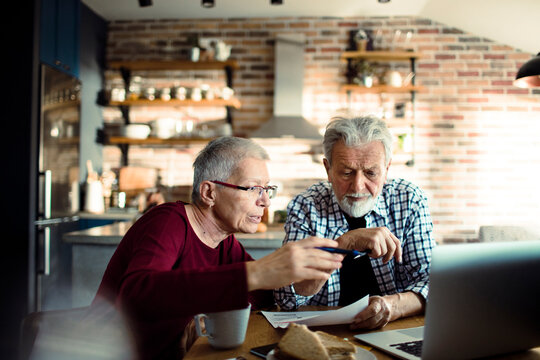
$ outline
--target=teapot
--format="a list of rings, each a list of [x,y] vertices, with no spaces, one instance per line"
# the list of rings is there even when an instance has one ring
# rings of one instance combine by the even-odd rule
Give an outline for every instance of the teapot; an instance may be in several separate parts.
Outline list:
[[[391,86],[394,87],[401,87],[403,84],[402,76],[401,75],[398,71],[394,70],[388,70],[384,75],[384,79],[386,84]]]
[[[231,45],[227,45],[226,43],[222,41],[218,41],[215,46],[215,56],[216,60],[221,61],[225,61],[229,58],[231,51]]]

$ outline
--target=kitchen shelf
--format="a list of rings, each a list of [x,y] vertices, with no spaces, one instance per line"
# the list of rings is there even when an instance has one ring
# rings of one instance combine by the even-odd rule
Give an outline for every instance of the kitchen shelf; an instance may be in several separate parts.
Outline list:
[[[156,71],[171,71],[175,70],[184,71],[224,71],[226,86],[233,89],[233,70],[239,68],[236,60],[218,61],[206,61],[172,60],[168,61],[156,60],[134,60],[132,61],[112,61],[108,63],[108,69],[119,71],[122,77],[127,93],[133,72],[145,72],[144,77],[152,77],[151,72]],[[232,126],[232,110],[241,108],[241,102],[236,98],[227,99],[216,98],[211,100],[203,99],[197,101],[189,99],[181,100],[174,98],[165,101],[158,98],[153,100],[145,99],[127,99],[123,101],[102,101],[107,106],[116,106],[120,108],[125,124],[130,124],[129,108],[141,106],[149,107],[156,106],[183,107],[226,107],[226,122]],[[169,146],[207,143],[211,138],[184,138],[162,139],[158,138],[136,139],[123,137],[107,136],[102,131],[98,129],[98,141],[105,145],[115,145],[119,147],[122,153],[121,166],[127,166],[129,162],[128,156],[129,146],[133,145],[140,146]]]
[[[376,85],[371,87],[367,87],[358,85],[342,85],[341,89],[348,92],[363,93],[371,93],[375,94],[390,93],[408,93],[413,91],[416,92],[420,92],[425,90],[425,88],[420,86],[406,85],[408,86],[395,87],[388,85]]]
[[[42,107],[44,112],[49,111],[53,111],[53,110],[69,108],[73,107],[80,106],[80,101],[81,100],[77,99],[75,100],[71,100],[53,103],[44,104]]]
[[[414,137],[415,124],[414,126],[416,108],[415,105],[416,93],[424,91],[424,87],[415,85],[416,76],[412,76],[411,83],[403,86],[396,87],[388,85],[376,85],[369,87],[353,84],[354,80],[358,75],[357,71],[353,65],[353,60],[362,60],[368,62],[384,62],[389,63],[401,61],[409,61],[411,73],[414,75],[416,70],[416,60],[423,57],[422,53],[411,51],[346,51],[341,54],[341,60],[347,62],[347,70],[346,74],[347,80],[347,84],[342,84],[341,89],[346,92],[350,106],[352,93],[361,94],[377,94],[382,96],[382,94],[395,94],[410,93],[412,108],[411,120],[412,118],[411,130],[411,134],[413,138],[413,144],[411,153],[400,151],[398,155],[406,155],[410,154],[410,159],[404,163],[408,166],[414,166]]]
[[[184,107],[193,106],[202,107],[207,106],[232,107],[238,109],[242,106],[239,100],[235,98],[224,100],[226,99],[215,99],[209,100],[203,99],[199,101],[191,100],[182,100],[176,99],[164,100],[158,99],[152,100],[146,99],[142,99],[119,101],[110,101],[107,105],[114,106],[179,106]]]
[[[202,138],[198,137],[182,138],[172,138],[166,139],[151,137],[144,139],[139,139],[124,137],[115,136],[111,136],[104,142],[108,145],[169,145],[167,146],[176,145],[205,144],[212,140],[214,138]]]

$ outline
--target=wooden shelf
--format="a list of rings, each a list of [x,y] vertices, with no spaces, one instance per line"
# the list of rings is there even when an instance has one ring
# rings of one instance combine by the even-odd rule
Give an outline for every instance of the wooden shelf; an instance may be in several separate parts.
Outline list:
[[[199,101],[189,100],[184,100],[172,99],[167,101],[159,99],[152,100],[144,99],[131,100],[119,101],[110,101],[108,105],[115,106],[185,106],[196,106],[200,107],[207,106],[229,106],[238,109],[242,106],[239,100],[235,98],[232,98],[227,100],[221,99],[206,100],[204,99]]]
[[[422,57],[421,53],[410,51],[350,51],[341,53],[341,60],[354,59],[363,59],[375,61],[375,60],[388,61],[407,61],[411,59],[417,59]]]
[[[45,104],[42,107],[43,111],[49,111],[66,108],[71,108],[75,107],[80,106],[80,101],[81,100],[78,99],[74,100],[70,100],[61,102]]]
[[[395,87],[387,85],[379,85],[368,88],[368,87],[357,85],[342,85],[341,88],[343,91],[368,94],[370,93],[374,94],[391,93],[402,93],[417,92],[421,92],[425,90],[425,88],[421,86],[413,86],[411,85],[399,87]]]
[[[134,61],[113,61],[108,63],[108,68],[118,70],[122,68],[133,70],[207,70],[221,70],[228,67],[234,69],[238,67],[236,60],[218,61],[201,61],[195,62],[187,60],[158,61],[156,60],[136,60]]]
[[[76,137],[72,137],[60,138],[58,141],[59,144],[66,145],[77,145],[80,143],[80,139],[77,135]]]
[[[185,138],[172,138],[166,139],[151,137],[144,139],[137,139],[125,137],[110,136],[106,142],[107,145],[172,145],[178,145],[201,144],[205,144],[214,138],[201,138],[197,137]]]

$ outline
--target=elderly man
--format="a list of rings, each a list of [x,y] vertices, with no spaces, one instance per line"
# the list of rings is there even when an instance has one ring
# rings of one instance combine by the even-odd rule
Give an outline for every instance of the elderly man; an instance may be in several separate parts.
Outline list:
[[[386,180],[391,160],[392,138],[384,122],[374,117],[334,118],[327,126],[323,143],[325,156],[324,163],[328,180],[313,185],[290,202],[285,227],[286,234],[284,244],[308,238],[323,238],[334,239],[340,248],[357,250],[368,255],[356,259],[349,255],[344,260],[341,268],[333,272],[328,280],[305,280],[276,290],[274,294],[277,302],[283,309],[294,309],[301,305],[347,305],[369,294],[369,306],[355,317],[351,327],[369,329],[382,327],[390,321],[423,312],[428,291],[428,279],[432,247],[436,246],[432,234],[433,228],[426,197],[418,187],[402,179]]]

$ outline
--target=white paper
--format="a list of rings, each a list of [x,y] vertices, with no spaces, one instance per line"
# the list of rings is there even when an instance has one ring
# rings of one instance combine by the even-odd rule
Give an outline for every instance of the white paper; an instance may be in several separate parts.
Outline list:
[[[367,294],[365,297],[345,307],[336,310],[316,311],[284,312],[274,312],[262,311],[262,313],[274,328],[286,328],[290,322],[311,326],[315,326],[346,324],[351,323],[356,315],[367,307],[369,302],[369,297]]]

